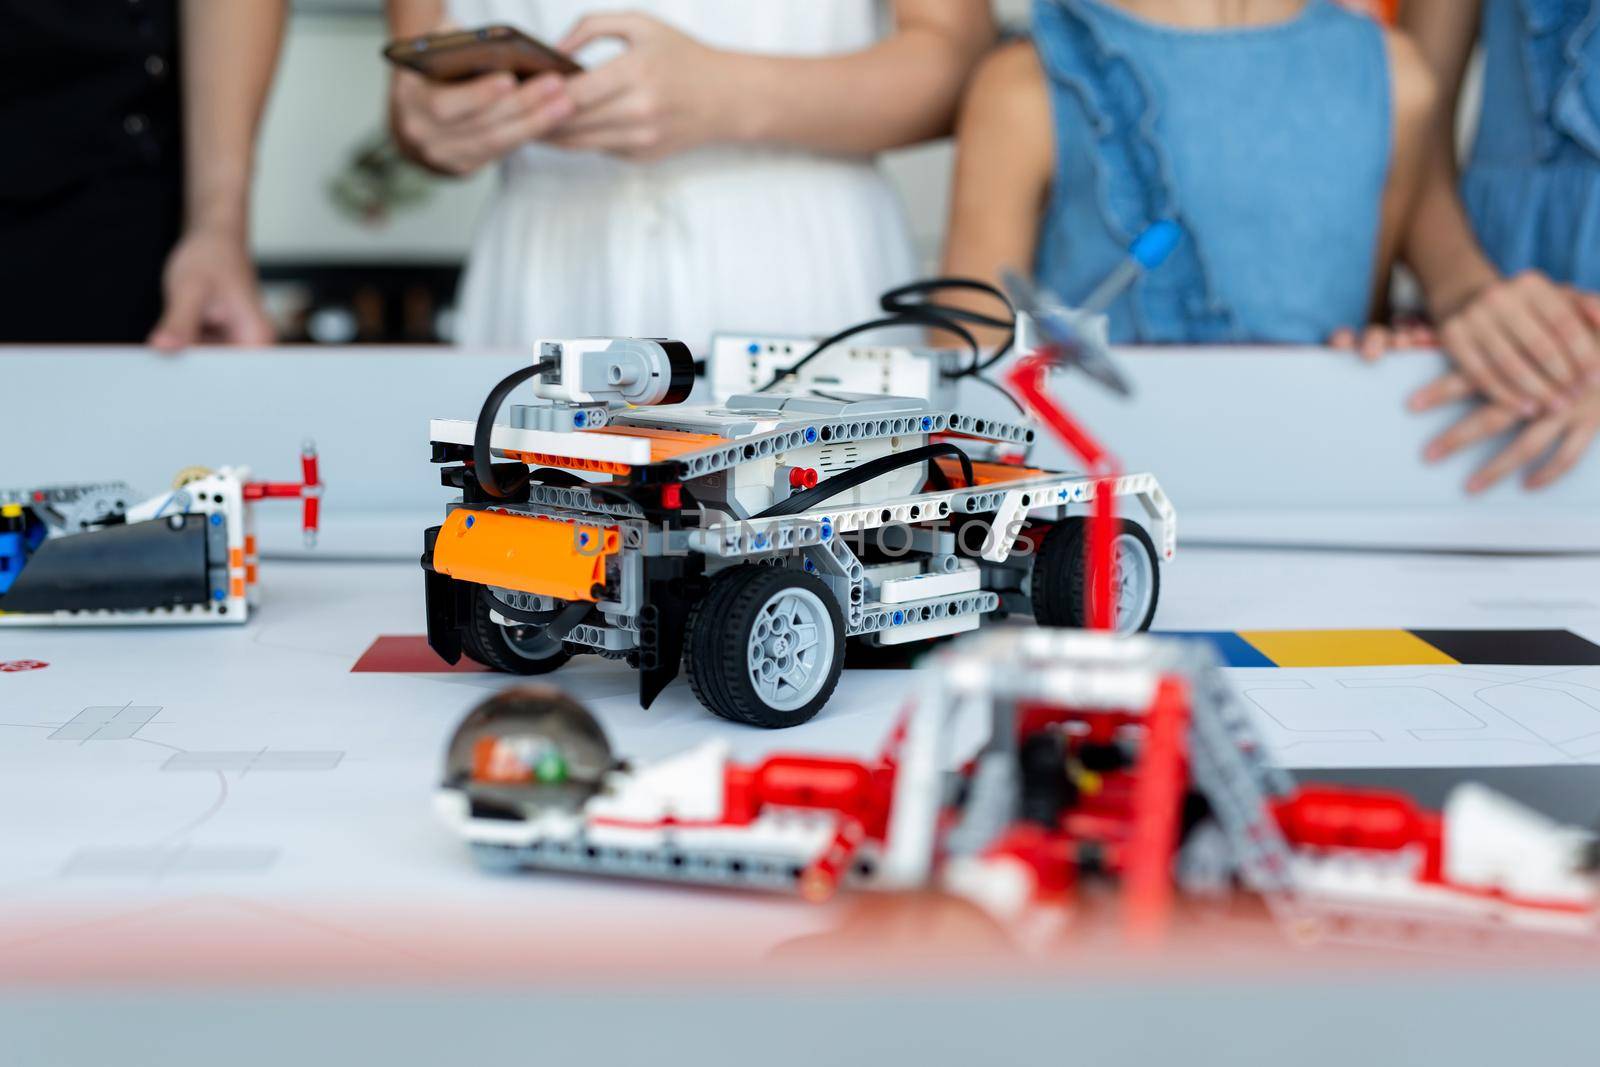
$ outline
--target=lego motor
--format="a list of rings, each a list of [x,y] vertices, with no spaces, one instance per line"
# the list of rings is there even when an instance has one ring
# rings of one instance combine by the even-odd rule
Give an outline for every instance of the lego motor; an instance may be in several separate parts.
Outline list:
[[[540,370],[533,389],[542,398],[560,403],[642,407],[683,403],[688,400],[694,381],[694,361],[688,347],[678,341],[625,338],[596,338],[539,342]]]

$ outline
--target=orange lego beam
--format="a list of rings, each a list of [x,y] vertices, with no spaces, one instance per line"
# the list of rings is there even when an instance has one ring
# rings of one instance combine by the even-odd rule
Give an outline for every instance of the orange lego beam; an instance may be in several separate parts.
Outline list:
[[[552,597],[565,601],[597,601],[597,587],[604,586],[606,559],[620,551],[620,536],[617,528],[569,524],[548,519],[460,509],[450,513],[437,539],[434,552],[434,569],[458,580]]]

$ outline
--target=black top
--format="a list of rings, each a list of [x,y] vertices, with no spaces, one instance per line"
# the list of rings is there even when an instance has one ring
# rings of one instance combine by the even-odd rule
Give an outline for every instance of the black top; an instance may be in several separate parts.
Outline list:
[[[178,83],[178,0],[0,0],[0,146],[0,199],[21,200],[52,196],[96,176],[158,171],[181,174],[181,110]]]

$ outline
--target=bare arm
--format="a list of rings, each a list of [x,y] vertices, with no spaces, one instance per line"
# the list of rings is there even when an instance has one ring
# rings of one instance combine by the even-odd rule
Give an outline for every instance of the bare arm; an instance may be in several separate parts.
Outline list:
[[[1017,43],[993,53],[980,66],[962,108],[957,131],[957,164],[950,220],[941,274],[972,277],[998,284],[1002,269],[1031,270],[1043,211],[1051,185],[1055,162],[1050,105],[1044,77],[1032,44]],[[952,292],[941,295],[941,300],[983,311],[994,311],[981,295]],[[982,338],[990,344],[1002,339],[997,331],[985,331]]]
[[[599,38],[620,38],[630,45],[623,57],[572,79],[568,87],[579,114],[552,139],[567,147],[654,157],[713,142],[780,143],[836,154],[868,154],[933,138],[948,132],[954,110],[971,69],[996,38],[988,0],[894,0],[895,30],[886,40],[856,53],[816,58],[780,57],[712,49],[654,18],[636,14],[599,14],[582,19],[559,47],[572,52]]]
[[[159,347],[173,349],[204,339],[256,344],[271,342],[271,329],[262,311],[248,252],[248,215],[258,129],[279,56],[287,12],[287,0],[251,0],[247,3],[192,2],[181,5],[185,136],[185,233],[168,262],[165,277],[167,308],[151,340]]]
[[[1430,138],[1434,132],[1438,92],[1432,70],[1410,38],[1392,31],[1385,36],[1391,71],[1393,129],[1390,167],[1383,200],[1372,306],[1381,310],[1386,303],[1391,270],[1417,207],[1421,183],[1430,158]]]
[[[391,36],[396,39],[423,35],[438,30],[444,20],[444,0],[384,0]]]
[[[1400,25],[1415,42],[1418,53],[1434,72],[1442,103],[1429,125],[1422,187],[1402,251],[1427,290],[1430,308],[1441,321],[1469,299],[1472,294],[1499,276],[1479,246],[1459,196],[1455,125],[1463,82],[1479,27],[1481,0],[1409,0],[1401,9]]]
[[[956,107],[970,72],[997,37],[988,0],[894,0],[895,32],[882,42],[856,54],[816,59],[741,57],[742,75],[735,84],[749,89],[742,136],[748,140],[785,143],[838,153],[869,153],[924,141],[950,132]]]
[[[1462,85],[1480,23],[1481,0],[1408,0],[1402,7],[1402,25],[1414,38],[1442,88],[1444,103],[1433,122],[1421,194],[1404,240],[1403,254],[1421,279],[1444,347],[1476,390],[1502,406],[1526,416],[1567,411],[1600,381],[1600,334],[1593,320],[1592,300],[1556,284],[1538,271],[1503,279],[1478,242],[1459,195],[1454,132]]]

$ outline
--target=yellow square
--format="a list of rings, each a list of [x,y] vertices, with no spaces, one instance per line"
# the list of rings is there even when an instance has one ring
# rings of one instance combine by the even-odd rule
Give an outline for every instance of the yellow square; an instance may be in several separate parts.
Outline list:
[[[1280,667],[1331,667],[1431,665],[1457,664],[1456,660],[1409,632],[1402,630],[1307,630],[1303,631],[1240,631],[1239,636]]]

